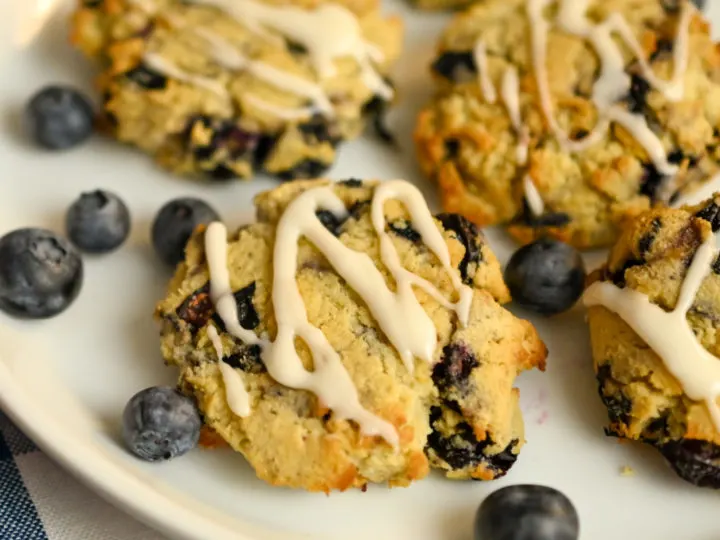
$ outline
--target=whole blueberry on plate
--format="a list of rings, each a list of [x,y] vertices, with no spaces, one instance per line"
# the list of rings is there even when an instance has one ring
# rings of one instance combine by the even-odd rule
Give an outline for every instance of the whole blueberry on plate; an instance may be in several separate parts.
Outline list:
[[[84,193],[70,206],[66,218],[66,226],[69,239],[80,249],[89,253],[105,253],[113,250],[120,246],[127,238],[130,230],[130,213],[124,202],[116,195],[107,191],[97,190],[92,192]]]
[[[545,315],[554,315],[570,309],[582,294],[586,275],[584,264],[581,256],[572,246],[556,240],[543,238],[521,248],[513,254],[506,268],[504,276],[514,301],[526,308]]]
[[[153,223],[151,233],[152,242],[155,250],[163,262],[174,267],[183,260],[185,247],[194,230],[201,224],[207,224],[220,219],[218,213],[204,201],[194,198],[179,198],[169,202],[160,209]]]
[[[537,485],[514,485],[497,490],[485,499],[477,511],[475,519],[475,540],[577,540],[579,533],[579,521],[577,513],[572,503],[564,494],[553,488]]]
[[[48,230],[33,228],[22,228],[11,232],[0,238],[0,309],[18,317],[37,319],[49,318],[60,313],[69,307],[79,293],[83,280],[83,265],[80,255],[67,240]]]
[[[42,147],[53,150],[61,150],[75,146],[87,139],[93,133],[94,115],[93,106],[89,99],[77,90],[64,86],[49,86],[42,89],[31,98],[26,109],[26,120],[32,137]]]
[[[128,449],[137,456],[147,461],[167,460],[183,455],[196,446],[199,440],[202,422],[197,407],[191,399],[172,388],[162,386],[145,389],[133,396],[126,405],[123,415],[123,439]]]

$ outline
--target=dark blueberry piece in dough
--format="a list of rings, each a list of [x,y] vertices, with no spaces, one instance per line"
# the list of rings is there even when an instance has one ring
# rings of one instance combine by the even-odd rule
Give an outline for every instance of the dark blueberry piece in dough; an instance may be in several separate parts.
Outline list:
[[[354,178],[350,178],[350,179],[343,180],[338,182],[340,184],[350,188],[359,188],[363,186],[363,184],[362,180]]]
[[[131,81],[143,88],[150,90],[162,90],[166,88],[168,80],[164,75],[155,71],[143,64],[139,64],[139,65],[125,73],[124,76]]]
[[[84,193],[71,205],[66,216],[66,226],[69,239],[80,249],[89,253],[106,253],[119,247],[128,237],[131,224],[130,213],[124,202],[116,195],[110,192],[102,190],[97,190],[92,192]]]
[[[57,315],[67,309],[74,301],[78,295],[83,282],[83,266],[81,256],[66,239],[44,229],[25,228],[13,231],[0,238],[0,309],[8,313],[22,318],[43,319]]]
[[[697,213],[696,212],[696,217],[703,219],[709,222],[711,225],[713,232],[717,232],[720,228],[720,206],[713,201],[711,201],[708,205]]]
[[[680,149],[676,149],[668,154],[667,158],[668,162],[673,164],[680,165],[686,158],[688,162],[688,168],[692,168],[696,166],[699,160],[698,156],[688,156]]]
[[[396,235],[406,239],[414,243],[419,243],[422,239],[421,235],[411,226],[411,224],[404,220],[399,220],[388,224],[389,230]]]
[[[517,250],[511,258],[505,270],[505,279],[514,301],[526,308],[545,315],[553,315],[569,310],[583,293],[586,274],[584,264],[581,256],[572,246],[549,238],[543,238]]]
[[[216,211],[202,200],[187,197],[173,200],[164,205],[157,214],[152,225],[151,234],[152,242],[156,252],[162,261],[172,267],[183,261],[185,246],[190,237],[197,227],[202,224],[206,225],[220,219]]]
[[[316,178],[320,176],[328,170],[333,165],[311,158],[300,161],[293,168],[279,172],[275,175],[280,179],[286,181],[297,179]]]
[[[720,257],[719,255],[713,263],[712,268],[712,269],[715,274],[720,275]]]
[[[450,138],[445,140],[444,144],[445,150],[445,160],[451,160],[457,158],[460,150],[460,141],[454,138]]]
[[[643,265],[645,261],[638,259],[628,259],[619,270],[610,274],[609,279],[618,287],[622,288],[626,285],[625,276],[626,271],[634,267]]]
[[[494,444],[490,436],[483,441],[477,441],[470,426],[466,422],[461,422],[456,425],[451,433],[442,433],[435,428],[435,424],[442,416],[442,409],[434,406],[431,410],[431,425],[433,429],[428,437],[426,452],[432,452],[454,470],[477,467],[478,465],[483,464],[494,471],[497,479],[504,476],[516,461],[517,455],[512,451],[519,441],[513,440],[500,454],[487,455],[485,451]]]
[[[199,165],[211,179],[222,181],[233,179],[238,176],[232,165],[238,162],[254,162],[262,137],[257,133],[245,130],[236,125],[233,121],[201,115],[193,117],[188,124],[183,135],[185,144]],[[209,142],[206,134],[199,135],[198,126],[210,131]]]
[[[307,48],[303,45],[295,41],[286,38],[285,40],[288,51],[294,54],[299,55],[305,55],[308,53]]]
[[[465,248],[465,253],[458,267],[460,273],[464,283],[471,284],[473,280],[477,267],[483,260],[481,248],[484,241],[482,234],[475,224],[471,222],[461,215],[449,213],[442,213],[436,216],[446,230],[455,232],[458,239]]]
[[[323,143],[328,143],[335,147],[342,139],[337,124],[333,121],[319,114],[315,114],[311,119],[306,122],[299,124],[298,128],[302,134],[306,142],[311,145],[315,145]]]
[[[151,462],[171,459],[185,454],[198,444],[202,422],[200,414],[194,402],[174,389],[167,387],[152,387],[138,393],[129,400],[124,411],[122,435],[127,448],[138,457]]]
[[[259,325],[260,321],[259,317],[253,303],[253,300],[256,288],[256,283],[252,282],[251,284],[233,293],[234,298],[236,303],[238,320],[241,326],[247,330],[253,330]],[[223,332],[226,331],[224,323],[219,316],[215,313],[213,320]]]
[[[546,212],[538,216],[532,212],[526,200],[523,200],[523,208],[519,216],[514,219],[512,223],[520,224],[529,227],[538,229],[548,227],[563,227],[568,225],[571,221],[571,217],[567,214],[563,212]]]
[[[621,423],[627,425],[630,421],[632,409],[632,403],[619,389],[617,394],[609,395],[604,390],[606,382],[612,378],[611,368],[609,364],[604,364],[598,368],[597,376],[598,386],[600,396],[607,408],[609,418],[612,423]]]
[[[672,40],[663,38],[658,40],[656,44],[656,48],[650,57],[651,62],[668,57],[673,54],[674,48],[674,44]]]
[[[387,113],[390,103],[380,96],[375,96],[364,105],[362,111],[363,115],[371,117],[373,129],[380,140],[388,144],[395,145],[396,141],[395,137],[386,124]]]
[[[261,359],[261,354],[262,350],[260,346],[256,344],[255,345],[243,346],[239,352],[223,358],[223,361],[231,367],[240,369],[244,372],[254,374],[258,374],[266,372],[265,366]]]
[[[650,250],[660,230],[662,224],[661,219],[658,217],[652,221],[650,230],[640,238],[638,246],[639,251],[641,256],[645,256]]]
[[[333,213],[329,211],[325,210],[321,210],[316,212],[317,217],[323,225],[329,231],[335,236],[339,236],[342,230],[342,226],[345,222],[345,218],[339,218]]]
[[[666,180],[666,176],[660,173],[653,163],[647,163],[643,165],[644,171],[641,183],[640,194],[647,196],[652,201],[657,201],[659,197],[659,193],[660,189]]]
[[[577,512],[572,503],[564,494],[553,488],[537,485],[514,485],[499,489],[486,498],[477,511],[475,519],[475,540],[577,540],[579,533],[579,520]]]
[[[209,294],[209,284],[207,284],[197,290],[184,300],[182,304],[177,308],[176,313],[179,318],[196,328],[202,327],[208,322],[213,315],[215,310]]]
[[[708,441],[684,439],[657,445],[658,449],[667,460],[678,475],[685,480],[697,486],[720,489],[720,447]]]
[[[217,166],[208,173],[211,179],[219,181],[225,181],[234,179],[238,176],[236,172],[226,166],[221,164]]]
[[[639,75],[633,74],[631,77],[631,87],[627,98],[628,110],[633,113],[639,114],[643,114],[647,106],[647,96],[651,90],[651,86],[646,79]]]
[[[446,51],[435,60],[432,65],[432,70],[439,75],[451,81],[455,81],[461,77],[462,71],[468,71],[475,74],[477,71],[472,51]]]
[[[432,377],[434,383],[441,391],[450,388],[462,388],[467,386],[470,375],[473,369],[480,366],[471,348],[463,343],[454,343],[444,347],[441,361],[434,366]]]

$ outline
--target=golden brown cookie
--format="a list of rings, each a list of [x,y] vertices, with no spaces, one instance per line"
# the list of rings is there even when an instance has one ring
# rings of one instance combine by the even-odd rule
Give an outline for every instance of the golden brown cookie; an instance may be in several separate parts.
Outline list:
[[[515,318],[499,304],[509,300],[498,262],[477,229],[461,216],[442,214],[434,222],[446,242],[453,271],[470,290],[472,299],[467,325],[460,324],[454,312],[418,289],[416,297],[435,327],[438,340],[431,363],[417,359],[411,373],[363,299],[308,240],[300,240],[296,280],[310,324],[322,331],[355,384],[362,407],[393,425],[400,439],[397,451],[382,437],[361,435],[356,423],[334,415],[312,392],[285,387],[269,375],[260,345],[248,345],[228,334],[209,297],[209,275],[203,231],[198,231],[187,246],[187,256],[170,284],[167,298],[158,305],[156,315],[161,324],[163,357],[180,370],[180,387],[196,398],[208,427],[249,460],[259,477],[273,484],[317,491],[342,490],[377,482],[403,486],[426,476],[430,467],[440,468],[451,478],[493,479],[504,475],[515,461],[524,439],[517,389],[512,388],[515,377],[524,369],[543,368],[547,350],[530,323]],[[287,184],[256,197],[258,223],[243,227],[229,237],[227,262],[241,326],[273,341],[278,330],[272,302],[274,247],[278,223],[295,199],[309,190],[329,185],[327,181],[300,181]],[[388,281],[388,269],[380,263],[379,240],[370,218],[370,202],[379,183],[352,179],[331,186],[347,210],[345,217],[321,209],[316,217],[343,245],[368,256]],[[423,278],[450,299],[455,294],[449,275],[412,225],[405,207],[396,199],[385,202],[386,230],[404,268]],[[216,330],[221,337],[222,361],[240,375],[249,395],[251,413],[245,417],[236,416],[229,407],[224,380],[211,339]],[[314,365],[308,345],[296,338],[295,347],[306,369]]]
[[[677,377],[704,378],[710,385],[715,379],[700,363],[701,356],[710,352],[710,364],[720,363],[720,316],[720,265],[713,236],[720,228],[720,195],[713,199],[694,207],[649,210],[634,219],[623,232],[611,252],[606,265],[591,277],[593,284],[585,298],[597,298],[598,284],[603,283],[604,290],[620,294],[625,303],[628,291],[634,291],[666,314],[678,314],[675,319],[651,324],[649,343],[638,335],[635,317],[648,322],[651,308],[633,306],[634,315],[618,316],[617,307],[606,302],[588,308],[593,358],[601,398],[607,407],[609,419],[608,435],[644,442],[658,449],[682,478],[699,486],[720,488],[720,434],[707,403],[690,393],[696,391]],[[666,336],[682,350],[671,354],[657,344],[658,336]],[[680,292],[689,286],[686,315],[678,311]],[[700,271],[699,278],[692,284],[691,269]],[[700,344],[705,353],[695,350],[696,343]],[[684,337],[678,337],[680,329],[685,331]]]
[[[655,205],[664,205],[679,192],[687,192],[718,173],[720,133],[720,54],[710,35],[709,25],[689,1],[667,2],[660,0],[589,0],[587,11],[576,13],[572,31],[565,31],[556,3],[537,18],[529,10],[543,0],[488,0],[455,17],[441,37],[432,71],[439,90],[419,116],[415,133],[419,160],[425,172],[437,182],[445,210],[461,214],[481,225],[502,223],[523,243],[546,233],[581,248],[608,246],[615,241],[625,220]],[[597,30],[610,20],[626,29],[633,39],[619,39],[617,31],[608,33],[610,44],[602,63],[596,46],[576,31],[584,23]],[[613,53],[621,56],[625,68],[603,79]],[[609,79],[622,80],[613,90],[623,89],[621,95],[608,98]],[[572,11],[585,2],[564,2]],[[627,45],[634,42],[640,50],[636,56]],[[675,85],[673,77],[676,68],[680,74]],[[549,107],[543,98],[546,84]],[[546,37],[546,47],[535,43]],[[541,21],[549,26],[546,34]]]
[[[357,137],[365,127],[366,119],[381,116],[396,95],[387,74],[399,54],[402,38],[402,21],[381,16],[373,1],[357,0],[336,4],[315,0],[294,2],[243,0],[246,4],[208,0],[185,2],[178,0],[110,0],[83,4],[74,17],[72,42],[89,56],[100,59],[103,71],[97,82],[103,103],[103,128],[121,142],[137,146],[173,172],[220,180],[251,177],[262,171],[285,180],[317,176],[333,164],[339,143]],[[340,45],[332,32],[342,32],[346,39]]]

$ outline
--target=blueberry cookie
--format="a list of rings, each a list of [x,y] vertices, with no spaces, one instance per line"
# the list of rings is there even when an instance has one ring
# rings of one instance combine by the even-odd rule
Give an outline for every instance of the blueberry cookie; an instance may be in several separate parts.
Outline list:
[[[488,480],[505,475],[525,441],[514,378],[524,369],[544,368],[546,349],[532,325],[515,317],[499,305],[509,300],[498,263],[478,229],[460,215],[442,214],[432,218],[418,190],[404,182],[349,181],[301,181],[285,184],[256,198],[257,221],[228,236],[219,222],[194,234],[165,298],[157,308],[164,359],[180,369],[180,389],[196,398],[206,424],[206,446],[218,446],[220,438],[245,456],[260,478],[272,484],[316,491],[342,490],[374,483],[402,486],[425,477],[432,466],[451,478]]]
[[[611,251],[606,265],[591,277],[592,284],[585,293],[585,302],[588,306],[593,359],[601,397],[608,410],[609,424],[607,435],[644,442],[656,448],[683,479],[700,486],[720,488],[720,410],[717,405],[720,385],[720,316],[720,261],[715,234],[720,228],[720,195],[716,197],[697,206],[678,209],[652,209],[641,214],[628,225]]]
[[[108,0],[83,4],[75,15],[72,30],[72,43],[105,66],[98,80],[104,110],[102,126],[118,140],[139,147],[171,171],[218,180],[251,177],[260,171],[285,179],[315,177],[333,164],[339,142],[359,136],[369,118],[382,128],[382,115],[396,94],[387,74],[400,49],[403,28],[398,18],[383,18],[370,0],[352,0],[336,4],[318,1],[284,3],[259,0]]]
[[[720,53],[711,39],[709,24],[690,1],[638,0],[488,0],[455,17],[443,35],[431,70],[438,86],[434,99],[419,114],[415,135],[419,159],[424,171],[438,183],[445,210],[462,214],[479,225],[502,223],[522,243],[547,234],[582,248],[608,246],[616,240],[624,221],[654,206],[662,206],[709,180],[720,168]]]

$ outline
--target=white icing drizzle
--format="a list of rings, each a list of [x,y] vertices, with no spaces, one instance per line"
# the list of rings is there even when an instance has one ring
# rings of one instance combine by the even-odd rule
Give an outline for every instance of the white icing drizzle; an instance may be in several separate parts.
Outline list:
[[[304,46],[307,50],[318,76],[322,79],[334,76],[337,72],[333,61],[337,58],[349,56],[355,58],[361,67],[363,82],[375,93],[389,100],[394,94],[392,88],[383,80],[371,63],[371,58],[379,59],[377,46],[370,46],[364,41],[360,25],[356,16],[343,6],[332,4],[324,4],[311,11],[288,5],[276,6],[261,3],[255,0],[193,0],[199,4],[214,6],[224,11],[243,24],[248,24],[252,27],[260,26],[271,29]]]
[[[212,223],[205,232],[206,253],[211,279],[211,298],[228,331],[246,344],[261,343],[263,360],[271,377],[285,386],[311,391],[339,417],[355,420],[366,435],[379,435],[395,447],[400,443],[394,426],[363,408],[354,385],[339,356],[320,329],[310,324],[296,280],[296,270],[300,238],[307,238],[327,259],[353,290],[361,296],[407,367],[412,371],[415,357],[432,363],[437,343],[436,328],[413,292],[413,285],[421,288],[442,305],[455,311],[461,324],[467,324],[472,300],[472,289],[464,285],[450,263],[449,251],[418,189],[403,181],[387,181],[376,188],[371,210],[373,225],[380,239],[381,260],[394,278],[396,290],[390,291],[382,274],[368,255],[348,248],[325,228],[316,215],[317,210],[329,211],[339,216],[346,215],[347,209],[329,186],[305,191],[287,207],[277,226],[274,249],[272,302],[277,325],[277,335],[273,342],[262,342],[253,332],[243,329],[238,322],[237,309],[230,286],[227,264],[227,231],[221,223]],[[438,258],[448,273],[460,299],[452,304],[431,284],[403,268],[389,235],[385,230],[384,203],[390,199],[398,199],[405,205],[411,217],[412,224],[428,247]],[[311,351],[314,365],[312,372],[305,369],[295,347],[296,338],[302,339]]]
[[[708,199],[713,198],[716,193],[720,191],[720,173],[716,173],[714,176],[699,188],[686,193],[682,193],[676,200],[674,200],[671,206],[676,208],[688,205],[696,205],[702,203]]]
[[[396,283],[397,291],[390,294],[396,298],[394,303],[388,296],[386,305],[379,305],[373,310],[373,299],[368,302],[373,313],[390,340],[398,350],[407,368],[412,372],[414,355],[431,362],[436,345],[434,330],[430,331],[428,325],[435,327],[416,298],[412,289],[413,285],[420,287],[443,306],[454,311],[463,327],[467,325],[472,299],[472,290],[462,283],[459,276],[451,266],[448,248],[431,215],[427,210],[427,205],[420,191],[406,182],[398,181],[387,181],[376,187],[371,210],[373,225],[380,239],[381,259],[392,275]],[[396,199],[401,201],[409,211],[413,228],[419,232],[424,242],[437,257],[450,277],[453,285],[459,296],[458,303],[450,304],[433,285],[403,267],[390,237],[385,230],[384,203],[390,199]],[[406,326],[415,326],[416,323],[420,332],[408,332]],[[423,342],[423,334],[426,338],[422,349],[414,349],[414,344]],[[390,311],[395,305],[400,308]]]
[[[544,214],[545,206],[542,197],[532,179],[528,174],[523,179],[523,184],[525,199],[533,215],[538,217]]]
[[[204,237],[206,256],[211,277],[210,284],[210,297],[228,332],[248,345],[261,344],[260,338],[253,331],[242,328],[238,318],[237,307],[231,286],[230,277],[227,261],[227,229],[221,222],[213,222],[208,226]]]
[[[667,155],[658,137],[652,132],[643,116],[626,111],[615,104],[630,90],[631,81],[625,70],[625,63],[621,51],[613,38],[613,34],[618,34],[637,58],[643,74],[648,83],[671,101],[680,101],[684,95],[684,78],[688,63],[689,51],[689,26],[695,8],[688,2],[684,3],[674,50],[674,71],[671,81],[660,80],[654,73],[645,59],[641,46],[625,19],[618,13],[611,14],[602,24],[593,25],[585,16],[590,0],[558,0],[560,6],[556,20],[561,29],[571,34],[588,39],[599,56],[601,64],[601,74],[593,89],[593,100],[599,112],[598,126],[582,141],[571,141],[557,123],[549,87],[546,64],[547,36],[551,25],[543,16],[543,10],[555,0],[528,0],[527,9],[532,28],[533,63],[542,110],[550,128],[561,146],[567,150],[577,152],[586,149],[602,140],[610,126],[610,121],[623,125],[646,150],[654,165],[661,174],[671,177],[677,173],[678,167],[668,162]],[[666,182],[664,189],[666,194],[672,191],[672,182]]]
[[[213,79],[189,73],[179,68],[175,65],[156,53],[148,52],[143,55],[143,62],[151,69],[168,77],[204,88],[213,92],[225,100],[229,100],[229,95],[225,86],[218,81]]]
[[[310,118],[313,114],[317,112],[315,108],[311,107],[307,107],[291,108],[278,106],[255,96],[247,93],[243,98],[245,102],[261,110],[284,120],[292,121],[293,120],[300,120]]]
[[[249,416],[251,412],[250,399],[242,378],[238,372],[223,361],[223,346],[219,335],[214,325],[209,325],[207,329],[207,334],[211,341],[215,349],[218,361],[218,365],[222,375],[226,393],[226,397],[229,408],[236,415],[244,418]]]
[[[650,302],[646,295],[629,288],[621,289],[609,282],[598,282],[589,287],[584,296],[585,306],[602,306],[620,316],[655,352],[663,361],[668,370],[678,381],[689,398],[706,404],[716,428],[720,432],[720,408],[716,402],[720,392],[720,358],[709,353],[698,340],[688,323],[686,317],[704,280],[711,273],[711,266],[718,253],[716,245],[720,238],[710,236],[697,251],[686,276],[675,309],[669,312]]]
[[[490,76],[488,68],[486,45],[482,40],[478,40],[475,45],[473,51],[474,62],[477,69],[479,83],[485,99],[488,103],[493,104],[496,102],[497,98],[496,91]]]
[[[231,43],[204,29],[199,29],[195,31],[210,44],[210,52],[214,60],[223,67],[232,70],[246,70],[257,78],[291,94],[297,95],[311,100],[315,109],[326,116],[334,116],[334,110],[322,87],[301,77],[283,71],[269,64],[249,59],[240,53]],[[278,116],[283,116],[283,108],[277,107]],[[273,106],[268,102],[262,100],[266,105]],[[290,112],[298,109],[289,109]]]
[[[503,78],[501,91],[502,99],[505,104],[518,140],[516,152],[516,160],[521,165],[526,165],[528,156],[529,135],[527,127],[523,124],[520,107],[519,78],[517,68],[511,66],[505,72]]]

